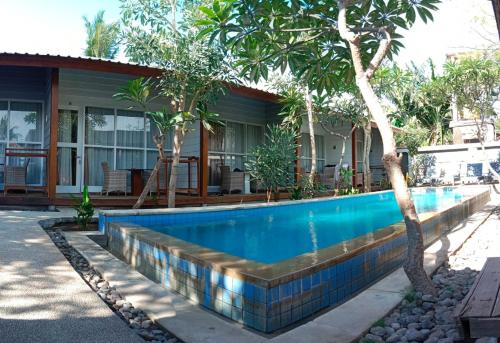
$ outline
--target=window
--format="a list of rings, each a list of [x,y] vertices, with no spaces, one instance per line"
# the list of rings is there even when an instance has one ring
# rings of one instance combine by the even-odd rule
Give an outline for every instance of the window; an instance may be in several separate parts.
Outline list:
[[[310,172],[311,168],[311,160],[312,162],[311,151],[310,137],[309,133],[302,133],[301,138],[301,167],[303,171]],[[325,165],[325,157],[324,136],[315,135],[315,140],[317,160],[317,172],[319,173],[323,172],[323,169]]]
[[[264,130],[263,126],[243,123],[225,121],[223,126],[214,127],[214,131],[209,133],[209,186],[215,186],[221,183],[219,165],[229,165],[232,170],[236,169],[244,170],[244,164],[247,159],[249,154],[253,148],[262,143],[264,139]]]
[[[15,147],[42,149],[43,136],[43,107],[41,102],[19,101],[6,101],[0,101],[0,162],[6,163],[4,154],[6,146]],[[45,167],[45,161],[40,158],[31,158],[28,167],[28,171],[27,180],[28,184],[40,185],[44,183]],[[8,162],[10,164],[19,164],[20,165],[24,163],[24,158],[11,157]],[[0,172],[0,179],[3,184],[3,168]]]
[[[91,186],[102,186],[103,178],[101,163],[107,161],[111,169],[152,168],[156,162],[158,156],[157,149],[153,141],[152,136],[157,130],[156,126],[142,112],[126,110],[118,110],[106,108],[87,107],[85,113],[85,144],[84,183]],[[171,134],[168,134],[166,142],[167,149],[171,146]]]

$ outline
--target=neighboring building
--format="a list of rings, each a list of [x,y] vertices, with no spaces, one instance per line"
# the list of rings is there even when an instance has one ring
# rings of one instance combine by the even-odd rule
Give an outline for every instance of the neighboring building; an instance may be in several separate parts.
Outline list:
[[[29,158],[28,171],[28,183],[32,189],[38,186],[47,191],[47,196],[21,196],[17,194],[0,198],[0,203],[7,204],[28,203],[69,205],[75,202],[68,194],[81,192],[83,185],[88,185],[91,192],[99,192],[103,183],[103,173],[101,162],[106,161],[111,169],[151,169],[157,158],[157,152],[151,137],[155,127],[142,112],[130,110],[128,105],[112,97],[128,80],[141,76],[154,77],[161,75],[161,70],[138,65],[98,59],[39,55],[0,53],[0,160],[7,164],[17,164]],[[219,113],[225,125],[208,134],[201,124],[196,124],[185,138],[181,154],[194,162],[189,169],[187,164],[181,164],[178,181],[179,191],[191,189],[190,196],[178,197],[178,204],[201,204],[205,203],[250,201],[264,199],[264,194],[246,194],[221,197],[208,197],[209,193],[218,191],[221,180],[218,166],[222,164],[242,170],[248,154],[252,148],[263,142],[265,125],[279,121],[277,114],[279,110],[278,97],[274,94],[243,86],[230,86],[230,93],[220,98],[213,110]],[[338,164],[341,146],[341,139],[317,130],[318,165],[320,174],[325,166]],[[355,132],[347,141],[344,162],[361,173],[362,135]],[[93,197],[96,205],[131,206],[137,197]],[[379,168],[382,150],[378,130],[374,129],[371,159],[374,168]],[[11,147],[31,149],[30,156],[5,156],[5,149]],[[301,159],[302,173],[310,167],[310,151],[304,146]],[[346,123],[339,129],[349,135],[351,124]],[[157,99],[153,109],[161,109],[162,103]],[[32,149],[46,151],[46,157]],[[167,153],[172,142],[167,139]],[[157,203],[162,204],[167,200],[162,197]]]

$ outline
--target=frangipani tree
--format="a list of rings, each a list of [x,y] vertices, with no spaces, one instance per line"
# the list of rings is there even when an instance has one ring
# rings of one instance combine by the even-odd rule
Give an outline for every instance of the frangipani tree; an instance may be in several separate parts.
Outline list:
[[[466,109],[473,113],[477,129],[477,137],[482,149],[484,161],[497,180],[500,180],[500,175],[491,165],[486,154],[484,143],[485,143],[485,135],[483,131],[487,119],[498,117],[494,110],[494,102],[498,100],[498,95],[500,92],[500,55],[471,58],[467,58],[457,61],[451,61],[445,65],[445,76],[455,98],[458,108],[462,110]]]
[[[186,134],[194,123],[199,119],[207,127],[208,123],[216,119],[216,115],[207,110],[209,104],[214,103],[217,97],[224,92],[226,82],[237,82],[228,59],[220,48],[198,34],[199,30],[192,25],[196,17],[193,11],[197,2],[183,2],[159,0],[122,0],[123,37],[126,54],[132,61],[163,69],[163,74],[154,82],[154,89],[147,85],[151,94],[156,94],[169,102],[162,112],[163,120],[170,125],[173,132],[172,157],[168,191],[168,207],[174,207],[179,163],[182,145]],[[146,186],[135,208],[140,206],[148,191]],[[144,106],[139,101],[134,103]],[[120,93],[128,93],[123,89]],[[165,131],[161,136],[165,139]]]
[[[284,127],[292,130],[296,133],[298,139],[305,118],[308,124],[311,154],[311,167],[309,177],[309,181],[311,185],[314,183],[316,172],[317,174],[317,154],[315,138],[315,129],[314,125],[317,121],[317,112],[321,111],[322,103],[319,102],[323,99],[317,96],[313,96],[312,92],[308,86],[295,79],[288,77],[277,78],[272,83],[272,87],[277,90],[280,96],[281,111],[278,113],[283,119],[282,123]]]
[[[215,1],[211,5],[201,8],[206,17],[197,23],[204,27],[204,32],[228,47],[233,55],[237,57],[244,73],[250,79],[257,82],[268,75],[270,70],[287,70],[303,80],[314,81],[315,89],[320,93],[337,89],[355,82],[364,101],[380,132],[384,147],[384,164],[395,192],[395,196],[405,220],[408,239],[408,255],[404,265],[407,276],[418,291],[434,294],[435,290],[423,267],[423,237],[422,228],[402,172],[392,129],[385,111],[371,83],[373,76],[385,58],[397,52],[401,46],[399,30],[411,28],[418,15],[424,22],[432,19],[431,11],[436,10],[439,0],[342,0],[318,2],[305,2],[294,0],[231,0],[223,2]]]

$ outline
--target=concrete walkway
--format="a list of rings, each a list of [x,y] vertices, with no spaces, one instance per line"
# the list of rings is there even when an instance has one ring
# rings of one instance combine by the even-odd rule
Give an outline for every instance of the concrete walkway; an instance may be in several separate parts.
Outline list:
[[[71,212],[36,212],[0,211],[0,342],[104,342],[108,343],[143,342],[140,338],[127,328],[126,324],[111,311],[78,275],[52,242],[48,236],[38,224],[39,220],[54,217],[72,216]]]

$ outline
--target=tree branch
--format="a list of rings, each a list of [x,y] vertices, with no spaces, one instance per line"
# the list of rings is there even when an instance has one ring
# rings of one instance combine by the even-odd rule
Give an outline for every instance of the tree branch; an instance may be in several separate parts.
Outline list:
[[[368,79],[372,79],[373,75],[380,65],[385,57],[390,48],[391,41],[391,37],[387,28],[382,26],[378,31],[384,36],[380,41],[379,47],[378,47],[377,51],[370,62],[365,74]]]
[[[348,43],[351,51],[353,64],[357,75],[361,75],[364,74],[364,68],[362,64],[361,52],[359,46],[360,42],[360,38],[359,34],[356,34],[349,29],[347,23],[346,4],[345,0],[338,0],[337,2],[339,11],[338,18],[338,23],[339,33],[342,39],[346,40]]]

